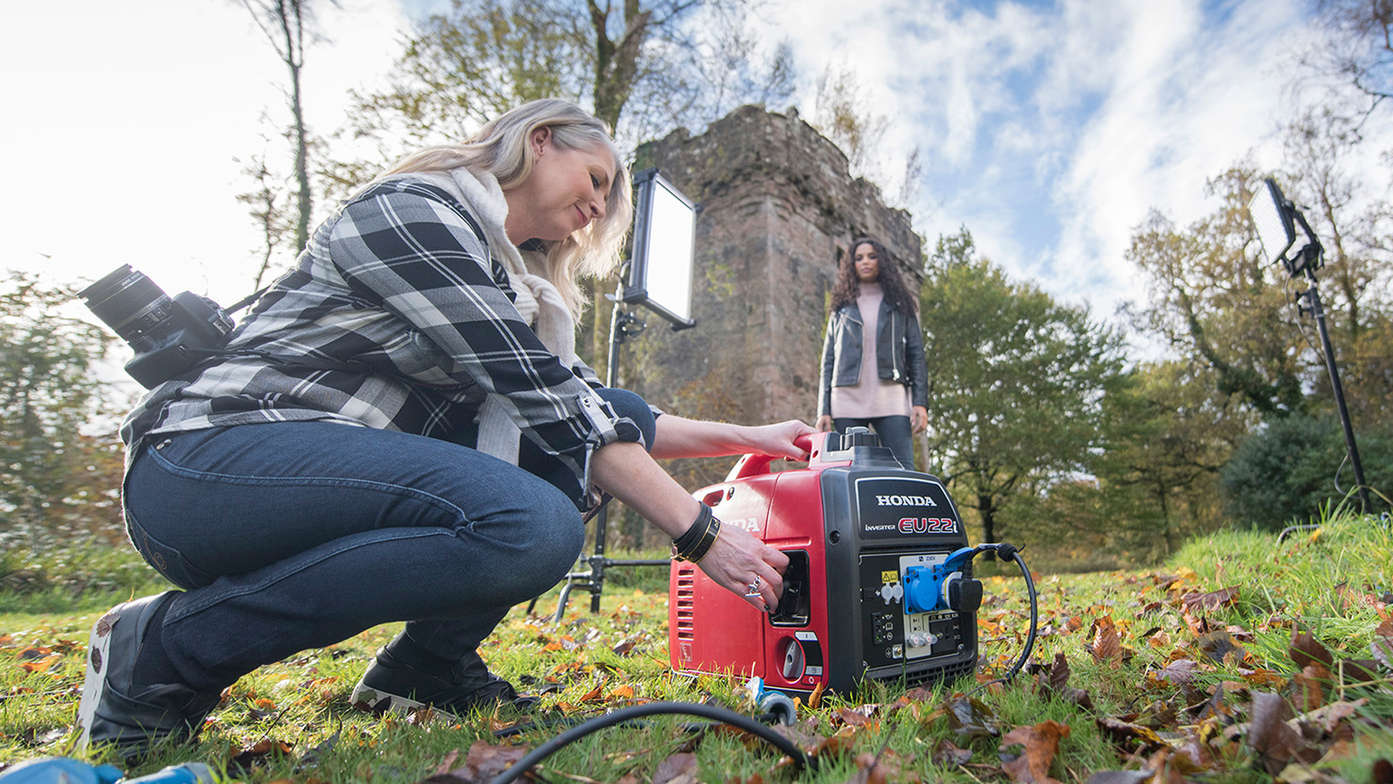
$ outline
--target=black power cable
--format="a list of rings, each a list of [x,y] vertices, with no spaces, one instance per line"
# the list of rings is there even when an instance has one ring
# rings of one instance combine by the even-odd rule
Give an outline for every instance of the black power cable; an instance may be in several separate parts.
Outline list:
[[[1015,562],[1023,574],[1029,598],[1030,608],[1030,625],[1027,639],[1021,655],[1009,671],[1001,680],[1009,680],[1020,671],[1031,655],[1036,637],[1038,620],[1037,593],[1030,572],[1015,546],[1008,544],[998,544],[993,546],[999,557]]]
[[[565,731],[539,746],[492,780],[489,784],[507,784],[561,748],[593,732],[612,726],[629,723],[640,717],[662,714],[693,715],[736,726],[769,742],[791,758],[799,768],[815,769],[815,761],[789,740],[758,721],[725,708],[697,703],[669,702],[656,702],[622,709],[590,719]],[[1030,625],[1026,643],[1020,656],[1004,677],[982,684],[978,688],[1009,680],[1020,671],[1031,655],[1036,637],[1038,621],[1037,592],[1028,568],[1015,545],[1004,543],[978,545],[974,554],[990,550],[995,551],[1000,558],[1014,562],[1024,575],[1030,604]]]
[[[815,767],[815,761],[790,741],[754,719],[724,708],[696,703],[668,702],[656,702],[622,709],[591,719],[556,736],[530,752],[520,760],[492,780],[489,784],[505,784],[514,780],[535,765],[561,748],[595,731],[644,716],[659,714],[695,715],[735,726],[766,740],[792,759],[800,769]]]

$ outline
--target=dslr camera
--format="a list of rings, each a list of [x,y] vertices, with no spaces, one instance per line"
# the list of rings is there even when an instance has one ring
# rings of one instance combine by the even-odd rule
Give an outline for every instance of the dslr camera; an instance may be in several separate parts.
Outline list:
[[[235,323],[217,303],[207,298],[185,291],[170,297],[147,276],[126,264],[79,292],[86,306],[134,350],[135,356],[123,366],[125,371],[147,389],[184,374],[201,361],[222,351]]]

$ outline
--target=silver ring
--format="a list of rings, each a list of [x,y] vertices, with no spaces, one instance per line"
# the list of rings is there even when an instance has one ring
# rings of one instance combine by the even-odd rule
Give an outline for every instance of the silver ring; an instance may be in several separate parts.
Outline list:
[[[759,576],[756,576],[746,589],[744,595],[746,597],[755,597],[760,595],[759,589],[761,584],[761,580]]]

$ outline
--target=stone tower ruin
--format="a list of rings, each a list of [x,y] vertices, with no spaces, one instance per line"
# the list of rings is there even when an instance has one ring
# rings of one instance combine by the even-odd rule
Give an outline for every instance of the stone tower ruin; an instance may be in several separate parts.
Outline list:
[[[649,328],[620,349],[618,385],[633,389],[660,408],[686,417],[758,424],[794,418],[815,422],[820,357],[829,298],[839,260],[853,236],[864,233],[881,239],[915,290],[921,275],[921,239],[912,231],[909,213],[883,205],[877,186],[849,174],[846,155],[791,110],[783,115],[747,105],[717,121],[698,137],[681,128],[638,149],[634,171],[655,167],[698,205],[693,298],[694,329],[673,333],[661,318],[640,312]],[[675,461],[668,467],[690,491],[723,477],[730,460]]]

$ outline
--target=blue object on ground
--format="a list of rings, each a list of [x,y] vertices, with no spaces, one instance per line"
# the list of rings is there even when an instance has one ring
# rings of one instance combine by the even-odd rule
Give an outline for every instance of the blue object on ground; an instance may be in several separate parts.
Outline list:
[[[212,771],[206,764],[198,762],[190,762],[165,767],[159,771],[132,779],[121,779],[115,784],[213,784],[214,780]]]
[[[111,765],[93,766],[85,762],[68,758],[43,758],[23,762],[0,773],[0,781],[4,784],[112,784],[123,777],[122,771]]]
[[[150,774],[131,779],[124,778],[121,770],[109,764],[95,766],[85,762],[69,758],[43,758],[28,761],[12,767],[0,774],[0,784],[214,784],[213,772],[206,764],[195,762],[172,765]]]

